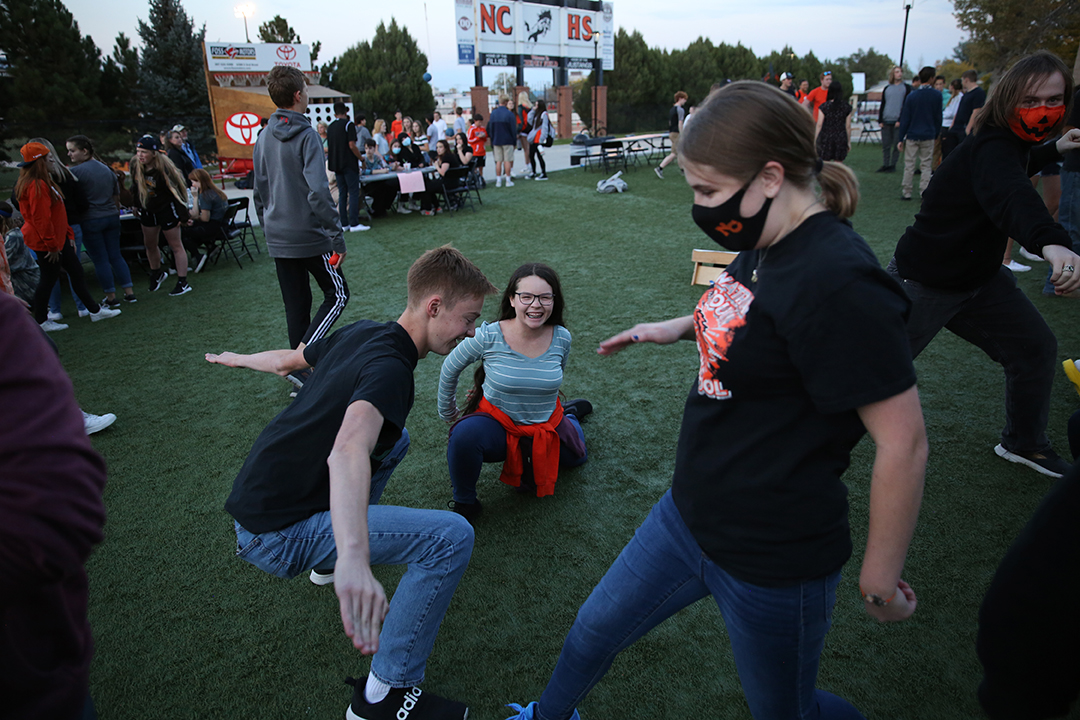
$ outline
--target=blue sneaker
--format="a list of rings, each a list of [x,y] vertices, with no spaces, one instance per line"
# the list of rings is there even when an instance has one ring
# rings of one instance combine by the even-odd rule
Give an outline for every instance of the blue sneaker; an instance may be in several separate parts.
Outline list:
[[[535,720],[538,704],[535,700],[524,707],[512,702],[506,706],[519,713],[506,719],[507,720]],[[570,720],[580,720],[580,716],[575,708]]]

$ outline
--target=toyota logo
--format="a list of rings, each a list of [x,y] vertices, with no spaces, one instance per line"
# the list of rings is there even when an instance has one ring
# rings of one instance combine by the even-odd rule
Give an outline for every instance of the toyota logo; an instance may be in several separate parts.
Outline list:
[[[261,123],[261,119],[258,115],[248,112],[238,112],[226,119],[223,128],[227,137],[235,143],[241,145],[254,145],[256,137],[256,131]]]
[[[471,19],[466,16],[461,16],[458,21],[458,25],[461,30],[466,31],[470,30],[473,24]]]
[[[294,47],[290,45],[280,45],[276,51],[277,55],[283,60],[290,61],[294,59],[296,55],[296,51]]]

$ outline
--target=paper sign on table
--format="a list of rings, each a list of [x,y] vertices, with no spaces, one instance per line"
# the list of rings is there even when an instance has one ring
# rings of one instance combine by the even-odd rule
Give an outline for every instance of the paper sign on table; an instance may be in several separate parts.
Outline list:
[[[400,186],[400,192],[404,194],[416,192],[423,192],[425,188],[423,173],[420,171],[407,172],[399,173],[398,178]]]

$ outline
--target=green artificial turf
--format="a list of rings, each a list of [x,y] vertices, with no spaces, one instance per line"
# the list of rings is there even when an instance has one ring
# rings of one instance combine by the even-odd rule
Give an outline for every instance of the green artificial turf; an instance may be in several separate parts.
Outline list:
[[[91,691],[103,718],[341,718],[351,695],[343,677],[366,675],[368,663],[343,636],[333,588],[276,579],[235,558],[231,520],[221,506],[256,434],[288,403],[289,385],[279,377],[207,364],[205,351],[250,352],[286,346],[284,314],[272,262],[264,252],[241,269],[225,261],[190,279],[195,292],[179,298],[145,292],[145,273],[136,272],[139,302],[108,323],[74,319],[70,330],[53,334],[82,406],[93,413],[115,412],[119,421],[92,441],[109,463],[106,538],[89,561],[92,624],[96,642]],[[497,482],[498,466],[486,467],[479,488],[485,507],[471,564],[455,595],[429,663],[424,689],[468,702],[476,720],[504,718],[504,703],[538,698],[578,608],[669,483],[683,400],[697,369],[694,344],[637,347],[608,359],[595,355],[597,342],[635,323],[690,313],[703,288],[689,286],[691,249],[711,246],[690,218],[691,193],[676,171],[662,182],[645,168],[627,173],[628,194],[598,195],[596,172],[559,171],[546,183],[519,181],[514,189],[487,189],[480,210],[428,218],[415,214],[378,220],[371,232],[350,235],[345,271],[353,296],[339,325],[361,318],[396,319],[404,304],[407,267],[425,249],[452,241],[500,286],[522,261],[546,261],[561,273],[574,345],[563,387],[569,397],[589,397],[597,410],[585,425],[590,462],[562,474],[553,498],[520,496]],[[904,575],[919,595],[919,609],[909,622],[883,626],[866,617],[856,586],[865,528],[872,444],[859,445],[848,474],[855,553],[845,571],[821,664],[819,686],[849,698],[868,718],[979,718],[975,690],[981,674],[974,650],[977,609],[995,566],[1052,481],[993,456],[1003,418],[1003,373],[974,348],[943,332],[916,361],[931,447],[924,504]],[[585,719],[749,718],[718,609],[707,599],[675,616],[621,655],[580,708]],[[434,412],[440,358],[431,355],[417,369],[411,452],[390,481],[383,503],[443,509],[450,496],[445,459],[446,427]],[[879,148],[856,147],[848,162],[859,173],[863,196],[854,224],[885,263],[918,204],[899,202],[900,175],[878,175]],[[1041,296],[1042,267],[1018,278],[1057,334],[1062,358],[1080,355],[1073,302]],[[1067,456],[1064,427],[1078,397],[1059,371],[1048,429],[1056,447]],[[382,567],[375,571],[390,593],[401,570]]]

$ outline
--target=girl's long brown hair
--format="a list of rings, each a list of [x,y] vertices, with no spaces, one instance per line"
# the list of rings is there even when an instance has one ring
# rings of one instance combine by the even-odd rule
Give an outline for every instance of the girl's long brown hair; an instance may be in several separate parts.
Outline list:
[[[188,178],[193,181],[198,181],[200,185],[200,194],[209,190],[215,193],[222,200],[228,200],[227,195],[215,185],[208,172],[202,168],[197,168],[188,173]]]
[[[63,200],[64,195],[52,176],[47,161],[47,156],[43,156],[26,166],[22,167],[14,190],[15,196],[19,201],[21,206],[25,195],[33,184],[40,181],[46,185],[48,189],[54,192]]]
[[[150,165],[152,169],[156,170],[163,176],[170,191],[177,201],[185,205],[187,204],[187,193],[186,184],[182,175],[173,162],[165,155],[159,152],[153,152]],[[142,164],[135,155],[129,162],[135,193],[137,191],[141,207],[146,207],[148,199],[148,193],[145,182],[145,170]]]
[[[550,266],[540,263],[528,263],[519,267],[512,275],[501,299],[499,315],[497,321],[514,319],[517,313],[511,302],[520,281],[525,278],[535,276],[545,281],[551,286],[554,298],[551,313],[544,325],[565,325],[563,316],[565,304],[559,276]],[[462,411],[463,416],[477,411],[483,392],[482,387],[486,377],[486,373],[481,360],[474,373],[474,386]]]

